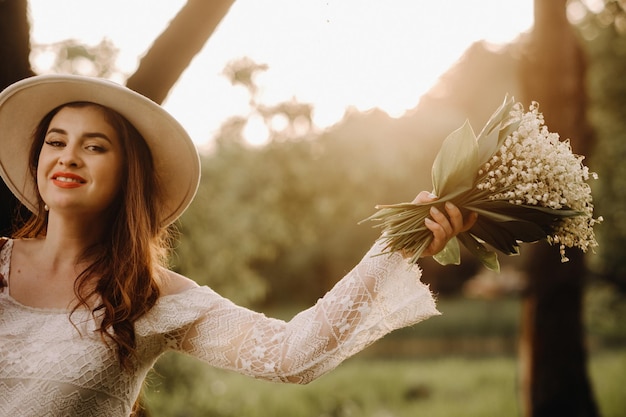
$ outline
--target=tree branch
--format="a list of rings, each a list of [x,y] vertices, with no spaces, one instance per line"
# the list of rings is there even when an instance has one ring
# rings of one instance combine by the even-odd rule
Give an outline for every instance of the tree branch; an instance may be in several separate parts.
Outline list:
[[[141,60],[138,69],[127,81],[128,87],[150,98],[157,103],[162,103],[182,73],[188,66],[193,58],[202,48],[217,26],[227,13],[234,0],[188,0],[187,4],[183,7],[164,32],[157,38],[148,52]]]

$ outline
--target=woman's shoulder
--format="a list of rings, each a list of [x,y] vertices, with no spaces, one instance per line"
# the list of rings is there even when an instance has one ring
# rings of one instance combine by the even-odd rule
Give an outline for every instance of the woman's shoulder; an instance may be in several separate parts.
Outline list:
[[[162,279],[160,284],[161,296],[165,296],[178,294],[188,290],[194,288],[198,287],[198,284],[194,281],[184,276],[173,271],[167,269],[163,269]]]
[[[208,296],[211,292],[207,286],[202,287],[189,278],[164,268],[160,275],[160,294],[159,298],[153,307],[135,323],[136,333],[142,336],[172,334],[178,334],[178,330],[185,329],[199,319],[209,308],[215,298]]]
[[[34,253],[41,251],[42,245],[44,240],[40,238],[12,238],[4,237],[0,239],[0,247],[4,246],[6,242],[8,247],[11,247],[12,253],[23,254],[27,257],[30,257]]]

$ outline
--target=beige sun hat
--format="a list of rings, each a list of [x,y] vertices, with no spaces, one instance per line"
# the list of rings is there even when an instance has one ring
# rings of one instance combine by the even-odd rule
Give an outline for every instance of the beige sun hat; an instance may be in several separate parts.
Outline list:
[[[163,196],[162,225],[168,225],[174,222],[190,204],[198,188],[200,176],[200,161],[196,147],[186,131],[170,114],[153,101],[125,87],[110,81],[96,78],[71,75],[41,75],[24,79],[13,84],[0,93],[0,175],[13,194],[30,210],[36,213],[38,208],[37,188],[29,172],[28,161],[33,132],[44,116],[56,107],[66,103],[80,101],[96,103],[111,108],[126,118],[142,135],[151,151]]]

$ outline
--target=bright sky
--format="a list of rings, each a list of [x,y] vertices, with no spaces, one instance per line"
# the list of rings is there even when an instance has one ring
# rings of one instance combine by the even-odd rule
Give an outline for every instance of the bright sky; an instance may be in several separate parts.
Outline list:
[[[237,0],[216,31],[176,85],[164,105],[187,129],[197,143],[207,142],[229,116],[247,113],[248,97],[242,87],[233,87],[221,73],[228,61],[245,56],[270,67],[257,81],[261,89],[261,101],[268,105],[292,99],[313,104],[315,125],[325,127],[340,121],[348,107],[364,110],[378,107],[392,116],[399,116],[417,105],[419,99],[460,56],[472,42],[482,39],[498,44],[513,40],[519,33],[528,30],[532,23],[532,0]],[[29,0],[33,42],[47,44],[71,38],[80,40],[89,45],[96,45],[104,38],[111,40],[119,50],[118,65],[125,73],[132,74],[142,55],[184,4],[186,0],[109,0],[105,2],[77,0]]]

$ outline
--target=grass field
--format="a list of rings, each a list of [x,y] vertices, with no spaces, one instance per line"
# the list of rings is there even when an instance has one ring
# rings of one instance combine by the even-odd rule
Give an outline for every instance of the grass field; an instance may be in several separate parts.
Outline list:
[[[476,417],[522,416],[518,395],[517,359],[509,356],[475,358],[448,357],[408,360],[353,359],[348,361],[332,372],[306,386],[275,384],[251,379],[239,375],[202,366],[201,378],[185,383],[166,383],[153,377],[147,397],[150,410],[155,417],[205,416],[222,417],[413,417],[419,415],[434,417],[467,416]],[[626,351],[601,352],[591,357],[590,370],[598,402],[604,417],[623,417],[626,406],[624,391],[626,384]],[[198,362],[181,356],[167,358],[184,373],[198,370]]]
[[[522,416],[519,394],[516,346],[519,321],[519,302],[515,300],[498,300],[486,301],[458,299],[440,301],[439,308],[444,314],[411,328],[395,332],[330,373],[306,386],[283,385],[254,380],[237,374],[214,369],[181,355],[167,355],[157,364],[156,371],[150,376],[145,395],[147,406],[153,417],[205,416],[210,417],[410,417],[418,416],[439,417],[511,417]],[[626,408],[626,349],[614,345],[611,349],[594,348],[591,353],[589,370],[597,400],[603,417],[624,417]],[[279,316],[289,317],[289,312],[274,312]]]

